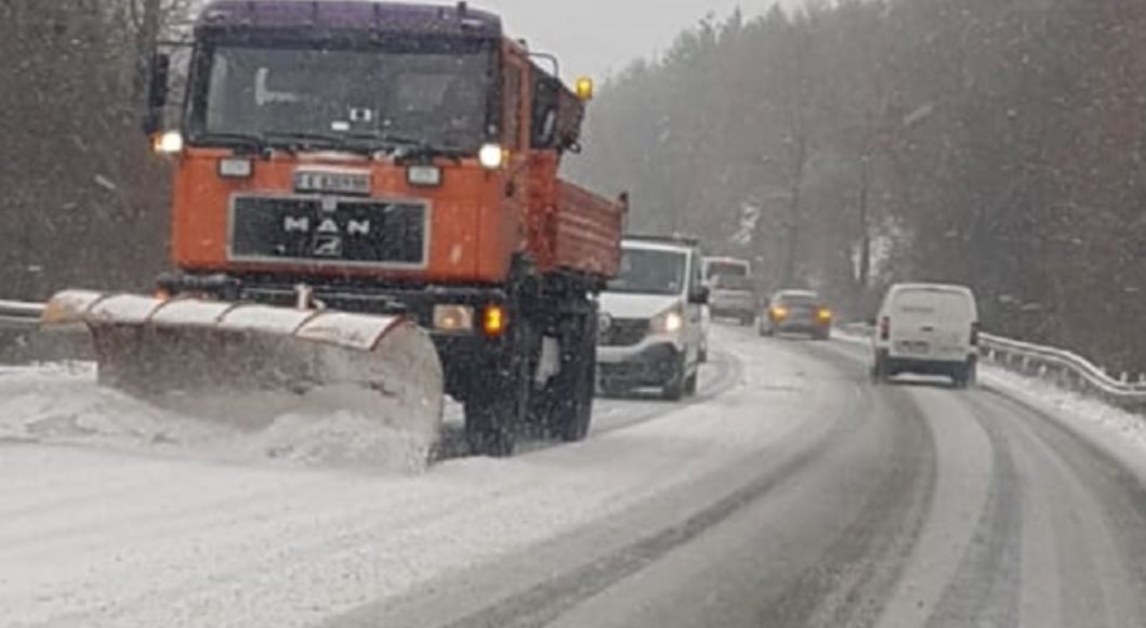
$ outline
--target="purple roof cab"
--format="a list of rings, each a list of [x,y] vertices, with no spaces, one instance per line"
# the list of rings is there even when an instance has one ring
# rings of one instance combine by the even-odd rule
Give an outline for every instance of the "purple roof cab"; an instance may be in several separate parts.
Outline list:
[[[499,38],[502,34],[501,20],[496,14],[470,8],[463,3],[452,6],[387,2],[376,0],[214,0],[203,9],[196,24],[196,29],[235,28],[274,29],[297,29],[302,28],[324,30],[420,33],[482,38]]]

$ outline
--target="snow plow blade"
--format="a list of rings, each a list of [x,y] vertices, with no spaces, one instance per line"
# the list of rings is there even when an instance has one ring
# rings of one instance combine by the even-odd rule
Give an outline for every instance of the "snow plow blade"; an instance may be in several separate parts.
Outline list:
[[[294,309],[183,298],[165,300],[143,296],[67,290],[54,296],[46,305],[40,322],[46,329],[86,325],[92,338],[101,383],[156,404],[194,412],[215,403],[227,404],[245,413],[266,405],[265,399],[276,399],[277,411],[288,410],[290,403],[311,407],[316,399],[331,410],[346,410],[414,436],[427,457],[432,456],[440,436],[443,404],[443,374],[437,352],[427,333],[402,316],[361,315],[334,311]]]

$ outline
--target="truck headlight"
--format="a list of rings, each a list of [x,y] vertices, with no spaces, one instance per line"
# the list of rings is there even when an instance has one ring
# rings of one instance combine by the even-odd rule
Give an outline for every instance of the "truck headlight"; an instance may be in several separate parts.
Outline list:
[[[499,169],[503,166],[505,158],[505,153],[500,145],[492,143],[487,143],[480,148],[479,153],[479,161],[484,168],[491,170]]]
[[[473,330],[474,322],[474,307],[459,305],[435,305],[433,312],[433,325],[435,330],[445,332],[468,332]]]
[[[181,132],[175,130],[171,130],[162,133],[153,139],[153,149],[155,153],[163,155],[174,155],[182,152],[184,145],[184,141]]]
[[[674,333],[682,329],[684,325],[684,317],[680,307],[675,307],[658,315],[651,320],[650,327],[654,333]]]

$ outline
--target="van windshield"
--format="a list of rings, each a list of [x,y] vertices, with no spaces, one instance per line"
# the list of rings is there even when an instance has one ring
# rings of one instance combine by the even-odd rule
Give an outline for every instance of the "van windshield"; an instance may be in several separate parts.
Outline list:
[[[707,263],[706,274],[706,279],[712,279],[719,276],[730,276],[747,277],[749,273],[747,264],[741,262],[727,261],[711,261]]]
[[[716,289],[744,291],[751,289],[751,281],[746,277],[742,275],[721,275],[716,277],[714,284]]]
[[[687,255],[683,252],[636,249],[624,249],[622,256],[620,274],[608,284],[608,291],[613,292],[640,294],[677,295],[682,292],[686,279]]]

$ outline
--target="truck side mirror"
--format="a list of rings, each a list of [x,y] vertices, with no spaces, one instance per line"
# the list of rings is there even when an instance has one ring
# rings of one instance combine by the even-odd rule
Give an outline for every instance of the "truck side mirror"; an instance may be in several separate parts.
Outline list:
[[[708,305],[710,298],[710,290],[708,286],[702,285],[698,285],[693,288],[689,296],[689,303],[696,305]]]
[[[167,104],[168,98],[168,84],[170,76],[171,59],[168,54],[159,53],[154,56],[152,61],[147,103],[147,112],[143,125],[143,129],[146,134],[151,135],[162,129],[163,123],[163,111]]]

